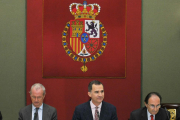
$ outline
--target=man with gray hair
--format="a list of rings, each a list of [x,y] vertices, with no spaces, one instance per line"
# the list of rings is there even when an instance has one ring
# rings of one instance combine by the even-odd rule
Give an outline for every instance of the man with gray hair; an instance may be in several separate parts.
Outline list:
[[[46,93],[45,88],[42,84],[38,83],[37,83],[33,85],[32,85],[31,89],[29,93],[30,93],[30,97],[31,97],[32,104],[29,105],[23,108],[19,111],[19,116],[18,120],[57,120],[57,112],[55,108],[53,107],[43,103],[43,101],[45,97]]]

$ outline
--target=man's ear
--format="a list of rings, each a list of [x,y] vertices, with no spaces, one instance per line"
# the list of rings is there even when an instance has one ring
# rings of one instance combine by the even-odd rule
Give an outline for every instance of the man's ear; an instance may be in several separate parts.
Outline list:
[[[88,96],[91,97],[91,92],[88,92]]]
[[[43,97],[44,100],[45,96],[45,94]]]
[[[147,108],[147,105],[145,101],[144,103]]]

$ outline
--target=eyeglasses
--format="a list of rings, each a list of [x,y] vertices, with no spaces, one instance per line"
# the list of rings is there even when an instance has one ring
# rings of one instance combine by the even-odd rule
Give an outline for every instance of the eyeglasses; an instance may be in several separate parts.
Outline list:
[[[39,100],[43,98],[42,96],[34,97],[36,96],[31,96],[32,99],[38,99]]]
[[[155,105],[151,105],[147,104],[153,109],[156,107],[156,108],[160,108],[162,106],[160,104],[156,106]]]

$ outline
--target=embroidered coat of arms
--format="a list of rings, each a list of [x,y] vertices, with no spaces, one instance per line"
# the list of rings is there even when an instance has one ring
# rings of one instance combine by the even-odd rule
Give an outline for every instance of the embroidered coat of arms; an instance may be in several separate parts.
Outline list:
[[[98,57],[102,55],[107,45],[107,33],[104,26],[100,21],[95,19],[96,17],[100,12],[101,7],[96,3],[91,4],[87,4],[86,0],[85,2],[84,0],[83,4],[78,3],[74,3],[70,4],[69,8],[71,13],[75,18],[74,20],[69,20],[71,21],[67,22],[62,34],[62,44],[67,55],[71,57],[74,61],[82,62],[84,64],[81,68],[82,71],[85,72],[89,69],[87,67],[85,64],[88,62],[95,61]]]

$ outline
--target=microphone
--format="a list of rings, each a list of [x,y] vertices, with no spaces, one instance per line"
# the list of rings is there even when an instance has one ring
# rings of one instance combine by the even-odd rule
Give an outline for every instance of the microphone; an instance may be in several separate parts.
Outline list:
[[[37,113],[35,111],[34,116],[37,116]]]
[[[171,119],[169,117],[169,113],[167,109],[166,108],[165,106],[166,115],[167,113],[168,120]]]

